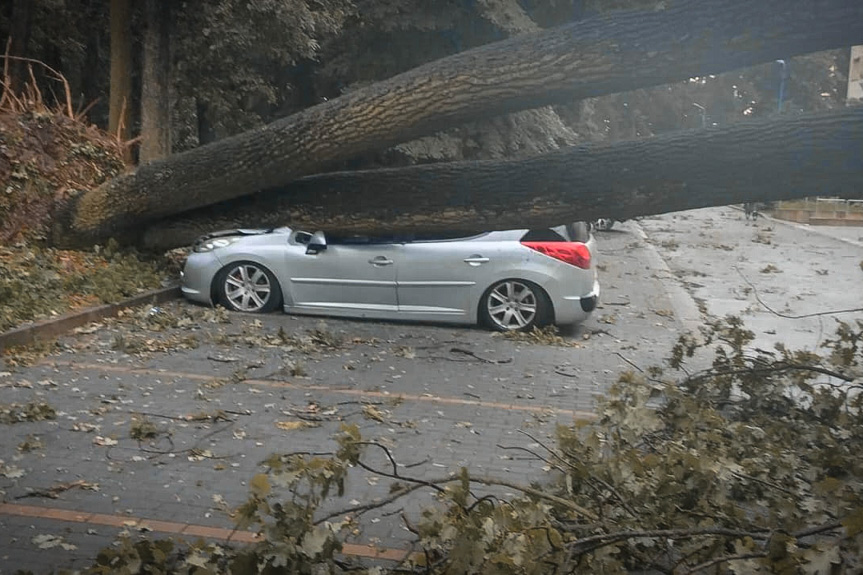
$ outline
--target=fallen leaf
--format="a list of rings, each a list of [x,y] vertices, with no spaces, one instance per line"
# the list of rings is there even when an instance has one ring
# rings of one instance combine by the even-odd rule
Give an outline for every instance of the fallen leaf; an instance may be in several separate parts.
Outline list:
[[[371,419],[380,422],[384,422],[384,414],[378,409],[372,405],[368,404],[363,406],[363,414],[367,419]]]
[[[254,496],[263,497],[269,494],[271,488],[270,485],[269,480],[266,474],[256,474],[249,483],[250,489]]]
[[[59,536],[47,534],[41,534],[33,537],[30,541],[40,549],[49,549],[57,547],[61,547],[63,549],[68,551],[77,549],[77,546],[65,542],[63,538]]]
[[[2,465],[2,461],[0,461],[0,475],[10,479],[15,479],[23,477],[25,475],[25,471],[17,466],[11,465]]]
[[[394,351],[395,355],[403,357],[407,359],[412,359],[416,358],[416,354],[413,348],[406,346],[398,346]]]
[[[209,450],[192,449],[189,456],[186,458],[190,461],[201,461],[205,459],[209,459],[214,457],[214,454]]]
[[[315,427],[317,426],[317,424],[300,420],[293,421],[279,421],[275,422],[275,426],[280,429],[286,431],[293,431],[306,428]]]
[[[109,437],[96,436],[93,441],[94,444],[100,446],[114,446],[118,444],[118,441]]]

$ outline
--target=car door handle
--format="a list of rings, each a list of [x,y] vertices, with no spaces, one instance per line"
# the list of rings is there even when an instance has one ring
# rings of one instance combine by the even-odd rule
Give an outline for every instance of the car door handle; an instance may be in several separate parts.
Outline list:
[[[470,256],[472,257],[465,258],[463,262],[473,265],[477,265],[489,262],[491,260],[487,257],[477,256]]]
[[[383,256],[379,256],[368,260],[368,264],[369,263],[375,266],[381,266],[392,265],[394,262],[390,259]]]

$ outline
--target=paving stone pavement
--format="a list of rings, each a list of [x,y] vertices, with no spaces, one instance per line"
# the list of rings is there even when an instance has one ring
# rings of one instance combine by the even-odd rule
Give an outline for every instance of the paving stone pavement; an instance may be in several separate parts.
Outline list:
[[[474,475],[487,475],[524,483],[548,477],[544,464],[520,448],[540,450],[539,442],[554,445],[555,426],[591,416],[597,401],[621,371],[649,367],[667,355],[681,328],[675,313],[681,306],[667,293],[667,270],[659,269],[654,247],[647,243],[634,225],[600,233],[599,256],[603,303],[587,323],[563,332],[569,346],[539,345],[506,339],[478,328],[295,317],[277,313],[257,317],[221,313],[181,301],[131,311],[123,318],[81,328],[60,339],[58,351],[32,367],[0,366],[0,405],[45,401],[57,411],[56,419],[3,425],[0,521],[0,575],[26,568],[40,574],[59,568],[83,568],[124,529],[139,537],[140,520],[159,527],[149,537],[188,537],[170,531],[187,524],[208,535],[234,526],[224,511],[246,500],[249,479],[262,470],[259,463],[271,453],[334,451],[333,436],[344,422],[358,425],[364,437],[388,445],[403,474],[422,479],[438,479],[469,465]],[[420,496],[362,515],[363,533],[352,542],[399,549],[409,536],[396,510],[414,514],[434,500],[425,489]],[[345,496],[323,505],[323,514],[386,496],[391,480],[353,468]],[[129,437],[134,425],[145,420],[154,426],[155,438],[139,440]],[[275,423],[315,419],[315,426],[286,432]],[[377,468],[389,468],[382,450],[369,449],[366,460]],[[332,349],[323,344],[328,338],[343,342]],[[377,410],[380,420],[372,419],[364,408]]]

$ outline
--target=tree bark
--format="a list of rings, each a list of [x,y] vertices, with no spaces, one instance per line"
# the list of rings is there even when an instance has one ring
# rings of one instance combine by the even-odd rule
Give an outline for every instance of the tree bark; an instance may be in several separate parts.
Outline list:
[[[500,42],[445,58],[251,131],[141,167],[136,173],[122,176],[79,198],[69,209],[65,234],[92,241],[161,217],[243,196],[320,171],[338,161],[457,125],[464,122],[562,101],[606,94],[718,72],[794,55],[863,42],[863,3],[840,0],[726,0],[719,2],[676,0],[664,11],[618,13]]]
[[[110,78],[109,113],[108,131],[122,141],[126,141],[130,139],[131,98],[132,72],[131,0],[111,0],[110,7],[110,32],[111,54]]]
[[[146,25],[143,42],[144,48],[142,72],[141,113],[141,142],[139,150],[139,164],[147,163],[170,155],[172,142],[171,121],[171,101],[170,82],[171,60],[170,43],[171,3],[163,0],[145,0],[144,7]]]
[[[273,190],[160,222],[147,230],[143,243],[149,247],[163,249],[189,244],[198,234],[216,229],[288,225],[314,231],[318,229],[358,233],[394,232],[415,233],[440,231],[469,233],[492,229],[543,227],[602,217],[618,219],[743,202],[759,202],[819,195],[863,198],[863,106],[826,113],[776,117],[719,128],[684,132],[608,145],[582,145],[527,159],[512,161],[459,162],[394,169],[326,174],[305,178],[281,190]]]

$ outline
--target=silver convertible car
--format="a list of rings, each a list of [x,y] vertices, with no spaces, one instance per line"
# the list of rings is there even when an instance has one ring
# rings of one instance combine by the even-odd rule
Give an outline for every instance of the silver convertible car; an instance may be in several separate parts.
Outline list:
[[[596,307],[600,291],[595,266],[595,241],[585,224],[579,223],[550,229],[495,231],[468,237],[442,239],[417,236],[368,237],[324,235],[284,227],[267,230],[230,230],[199,237],[187,259],[182,276],[182,291],[188,299],[243,312],[269,312],[281,306],[287,313],[382,319],[480,323],[499,331],[524,330],[553,323],[566,324],[584,321]]]

